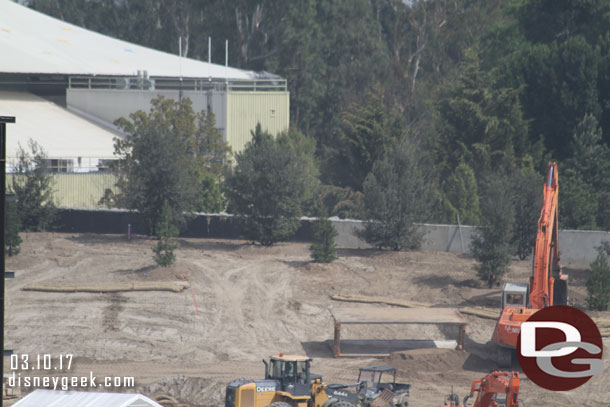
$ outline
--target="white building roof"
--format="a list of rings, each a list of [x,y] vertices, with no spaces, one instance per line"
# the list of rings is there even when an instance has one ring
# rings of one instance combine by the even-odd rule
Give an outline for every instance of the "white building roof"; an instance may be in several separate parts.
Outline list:
[[[43,147],[49,158],[87,157],[108,158],[113,158],[114,147],[113,140],[117,134],[93,123],[53,103],[32,94],[23,92],[0,91],[0,116],[16,116],[16,123],[7,125],[7,138],[6,151],[7,157],[17,157],[18,142],[28,151],[28,142],[30,138],[34,140]]]
[[[15,407],[117,407],[162,407],[160,404],[140,394],[103,393],[72,391],[58,391],[41,389],[37,389],[13,405]]]
[[[166,53],[109,37],[65,22],[43,14],[9,0],[0,0],[0,72],[11,73],[65,74],[76,75],[106,75],[129,76],[136,75],[138,70],[146,70],[150,76],[179,77],[181,71],[183,77],[245,79],[250,79],[256,76],[254,72],[237,69],[186,58],[181,59],[176,55]]]

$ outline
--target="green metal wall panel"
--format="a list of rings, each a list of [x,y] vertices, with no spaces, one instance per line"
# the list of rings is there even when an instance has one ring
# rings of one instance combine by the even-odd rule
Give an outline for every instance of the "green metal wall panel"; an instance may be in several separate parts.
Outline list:
[[[279,133],[288,129],[290,112],[289,105],[289,92],[228,92],[227,97],[227,116],[226,129],[227,141],[232,148],[233,152],[238,152],[242,150],[246,144],[251,138],[251,131],[255,129],[257,123],[260,123],[262,128],[275,136]]]
[[[115,191],[116,175],[109,173],[59,173],[53,175],[53,197],[54,201],[57,206],[76,208],[99,208],[98,202],[104,193],[105,189],[109,188]],[[7,174],[7,189],[11,187],[13,174]]]

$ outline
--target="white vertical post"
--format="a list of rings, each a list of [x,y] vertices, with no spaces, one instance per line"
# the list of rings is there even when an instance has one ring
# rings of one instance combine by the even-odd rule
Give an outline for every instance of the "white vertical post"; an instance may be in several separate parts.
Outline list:
[[[228,85],[228,52],[229,42],[227,38],[225,45],[225,81]]]
[[[180,81],[182,81],[182,44],[181,37],[179,37],[179,71]]]
[[[212,70],[211,63],[211,48],[212,50],[211,36],[209,36],[208,39],[208,74],[209,82],[211,82],[211,68]]]
[[[182,74],[182,46],[181,35],[179,38],[179,63],[180,76],[179,78],[180,82],[179,97],[180,102],[182,98],[182,85],[183,81]]]

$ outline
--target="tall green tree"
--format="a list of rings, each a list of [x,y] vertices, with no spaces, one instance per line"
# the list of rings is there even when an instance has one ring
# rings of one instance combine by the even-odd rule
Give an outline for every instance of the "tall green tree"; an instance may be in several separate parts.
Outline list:
[[[269,39],[267,56],[259,61],[265,70],[275,73],[287,79],[291,100],[291,124],[307,134],[318,124],[319,105],[324,94],[324,82],[326,74],[326,65],[322,52],[322,48],[325,38],[321,23],[317,17],[318,0],[303,0],[296,2],[282,2],[281,6],[276,6],[275,10],[281,15],[275,15],[273,19],[274,30],[272,35]]]
[[[477,50],[471,49],[466,52],[462,73],[446,98],[441,99],[439,106],[439,136],[436,148],[439,160],[444,167],[443,175],[448,174],[463,161],[471,167],[477,175],[509,167],[529,150],[527,139],[528,124],[523,118],[519,96],[521,90],[500,86],[492,72],[482,70]]]
[[[599,51],[594,45],[587,43],[583,37],[578,36],[569,38],[562,43],[536,44],[527,44],[514,55],[503,71],[503,76],[510,78],[508,86],[523,88],[520,99],[523,107],[524,118],[530,122],[529,135],[530,141],[535,141],[542,135],[547,148],[559,159],[569,158],[571,152],[569,148],[572,131],[586,113],[591,113],[597,116],[601,114],[602,109],[599,100],[598,81],[600,58]]]
[[[531,164],[520,169],[516,169],[511,178],[514,195],[515,222],[513,229],[512,243],[520,259],[523,260],[531,253],[534,247],[537,233],[538,217],[539,219],[542,203],[542,193],[544,180],[542,176],[535,171]]]
[[[368,243],[378,248],[389,248],[393,250],[414,249],[420,246],[423,235],[416,223],[425,221],[430,214],[433,200],[433,184],[429,172],[426,168],[424,157],[412,141],[405,138],[389,148],[373,166],[372,170],[364,182],[364,209],[366,222],[362,235]]]
[[[10,188],[10,192],[14,193],[16,201],[16,210],[24,231],[41,231],[47,229],[53,222],[56,212],[56,208],[52,198],[54,182],[52,176],[48,171],[47,156],[43,148],[30,138],[29,143],[29,151],[19,144],[17,155],[17,160]]]
[[[560,200],[559,204],[561,209],[559,221],[562,229],[582,229],[587,230],[596,229],[596,215],[599,209],[599,205],[596,192],[591,185],[584,180],[581,175],[569,168],[561,173],[560,184]]]
[[[566,227],[581,229],[593,229],[610,225],[604,215],[610,206],[607,201],[610,194],[610,147],[602,142],[602,132],[594,115],[586,115],[577,125],[572,134],[570,146],[572,153],[572,157],[565,161],[563,181],[561,185],[562,224]]]
[[[116,125],[126,133],[125,139],[115,139],[115,153],[120,159],[121,172],[117,184],[120,192],[113,198],[117,206],[138,210],[147,224],[151,234],[156,234],[155,226],[165,204],[172,210],[171,219],[181,223],[185,212],[202,209],[203,199],[201,191],[207,172],[214,172],[214,167],[221,164],[228,151],[227,147],[218,140],[218,135],[208,127],[213,118],[202,113],[199,116],[195,114],[187,97],[178,102],[161,96],[152,100],[150,113],[139,111],[130,115],[130,120],[123,118],[116,121]]]
[[[490,173],[482,180],[481,209],[481,224],[477,228],[472,239],[470,250],[477,263],[475,267],[480,279],[487,282],[490,289],[509,269],[510,259],[513,252],[511,241],[513,234],[513,227],[515,219],[515,212],[513,204],[513,195],[507,175],[499,173]]]
[[[226,186],[230,212],[240,216],[246,227],[247,237],[267,246],[289,238],[299,227],[299,219],[303,211],[303,204],[312,193],[310,189],[316,178],[313,155],[315,148],[314,141],[295,131],[279,134],[276,139],[262,130],[259,123],[253,133],[252,141],[247,144],[244,150],[235,156],[236,164],[232,174],[228,177]]]
[[[474,173],[468,164],[461,162],[452,174],[443,184],[443,196],[442,221],[450,224],[455,223],[459,214],[461,224],[472,225],[478,225],[480,221],[480,212],[478,188]]]
[[[197,126],[194,133],[190,136],[187,142],[187,153],[194,157],[197,174],[197,182],[200,191],[196,210],[208,213],[215,213],[222,212],[226,206],[226,200],[223,194],[221,185],[230,166],[231,148],[223,139],[222,133],[216,126],[214,112],[201,111],[197,116],[196,120]]]
[[[350,108],[341,114],[341,123],[334,133],[336,138],[333,144],[329,144],[326,152],[328,156],[327,165],[325,169],[325,179],[336,185],[350,188],[356,191],[362,191],[364,180],[371,170],[375,161],[379,159],[384,150],[388,148],[400,138],[404,129],[402,121],[396,112],[386,108],[382,95],[373,92],[362,102],[354,103]]]

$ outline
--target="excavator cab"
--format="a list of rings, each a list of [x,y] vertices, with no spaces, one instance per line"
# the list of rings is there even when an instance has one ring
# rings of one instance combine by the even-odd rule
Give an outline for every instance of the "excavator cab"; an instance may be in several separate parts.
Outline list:
[[[526,283],[516,283],[508,282],[504,284],[502,292],[502,299],[501,308],[503,309],[508,306],[509,307],[527,307],[527,300],[529,296],[529,285]]]

